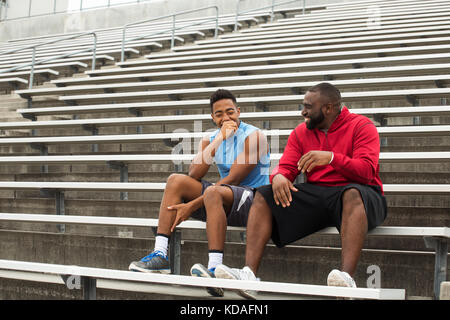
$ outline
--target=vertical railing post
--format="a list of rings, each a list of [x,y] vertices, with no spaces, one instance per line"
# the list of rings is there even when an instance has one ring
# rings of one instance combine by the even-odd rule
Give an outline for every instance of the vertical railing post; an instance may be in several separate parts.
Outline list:
[[[303,0],[303,15],[305,15],[306,5],[306,0]]]
[[[92,71],[94,71],[96,67],[96,58],[97,42],[97,34],[95,33],[93,33],[94,37],[93,53],[92,62]]]
[[[218,35],[219,19],[219,9],[216,5],[215,10],[216,8],[216,22],[215,31],[214,38],[216,38],[217,40]]]
[[[36,47],[33,47],[32,60],[31,70],[29,80],[29,89],[32,89],[33,81],[34,83],[34,71],[36,55]]]
[[[31,10],[32,4],[32,0],[29,0],[28,17],[31,17]]]
[[[239,13],[240,1],[242,0],[237,0],[236,14],[235,21],[234,31],[237,31],[238,27],[238,21]]]
[[[270,21],[273,22],[274,18],[274,14],[275,0],[272,0],[271,14],[271,18]]]
[[[125,25],[123,29],[122,39],[121,54],[121,62],[124,62],[125,54],[125,42],[126,28],[127,26]]]
[[[172,15],[172,31],[171,46],[171,50],[173,50],[175,43],[175,36],[176,20],[176,15]]]

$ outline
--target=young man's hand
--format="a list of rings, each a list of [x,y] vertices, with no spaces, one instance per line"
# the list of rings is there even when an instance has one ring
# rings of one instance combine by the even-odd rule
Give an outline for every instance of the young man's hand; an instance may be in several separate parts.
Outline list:
[[[295,188],[292,182],[281,174],[274,175],[272,182],[272,187],[274,199],[276,204],[279,205],[281,204],[284,207],[290,206],[290,202],[292,202],[292,198],[291,191],[297,192],[299,189]]]
[[[174,205],[168,207],[169,210],[173,210],[176,215],[176,217],[173,224],[171,228],[171,232],[173,232],[176,226],[189,218],[193,211],[191,206],[190,203],[182,203]]]
[[[318,166],[329,165],[332,159],[332,152],[328,151],[310,151],[302,156],[300,160],[298,162],[298,170],[302,172],[302,173],[309,172],[315,167]]]
[[[237,123],[231,120],[227,120],[229,121],[224,121],[221,127],[221,132],[223,140],[225,140],[232,136],[237,130],[238,128]]]

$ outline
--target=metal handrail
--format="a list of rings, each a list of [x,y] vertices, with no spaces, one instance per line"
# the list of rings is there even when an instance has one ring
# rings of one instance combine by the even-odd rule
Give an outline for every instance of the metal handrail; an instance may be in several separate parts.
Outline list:
[[[235,31],[237,31],[238,27],[238,20],[239,16],[244,14],[247,13],[260,10],[271,8],[271,22],[273,22],[274,14],[274,10],[276,6],[297,2],[302,0],[295,0],[287,1],[279,3],[275,3],[276,0],[272,0],[272,4],[268,6],[252,9],[241,12],[239,12],[240,2],[243,0],[237,0],[236,16],[234,30]],[[305,0],[303,0],[303,14],[305,14]]]
[[[0,55],[5,54],[9,54],[28,49],[33,49],[32,59],[32,63],[26,63],[18,66],[3,70],[0,70],[0,74],[14,71],[26,67],[31,66],[31,69],[29,83],[29,89],[31,89],[33,84],[34,76],[34,69],[36,65],[42,64],[53,60],[65,58],[73,55],[85,52],[91,51],[93,52],[92,61],[92,70],[95,70],[96,60],[97,40],[97,36],[96,32],[91,31],[83,33],[45,42],[42,42],[38,44],[26,46],[20,48],[2,52],[0,52]],[[74,39],[87,35],[93,35],[94,41],[92,48],[85,49],[71,52],[63,55],[55,56],[45,59],[36,62],[36,50],[38,47],[55,43],[62,41]]]
[[[219,19],[219,7],[215,5],[191,10],[183,11],[172,14],[150,19],[127,24],[123,28],[122,40],[121,57],[121,62],[124,62],[125,56],[124,52],[125,50],[125,43],[131,41],[138,40],[151,37],[159,34],[163,34],[169,32],[167,31],[172,31],[171,42],[171,49],[173,49],[175,40],[175,31],[183,29],[192,26],[204,24],[214,19],[216,23],[214,36],[216,39],[218,35]],[[149,22],[167,18],[172,17],[172,27],[160,31],[126,40],[125,41],[126,33],[126,29],[130,26],[147,23]],[[176,28],[176,16],[184,14],[196,12],[213,8],[216,10],[216,16],[200,22],[195,23]]]

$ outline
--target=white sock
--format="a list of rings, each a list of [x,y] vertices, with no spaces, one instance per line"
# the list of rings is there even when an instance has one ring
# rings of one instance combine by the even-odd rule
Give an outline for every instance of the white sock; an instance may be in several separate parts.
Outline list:
[[[155,244],[154,251],[159,251],[163,253],[164,253],[165,256],[167,256],[168,246],[169,239],[167,236],[158,234],[155,238]]]
[[[208,269],[215,268],[218,266],[216,265],[222,264],[223,258],[223,252],[217,251],[210,251],[209,254]]]

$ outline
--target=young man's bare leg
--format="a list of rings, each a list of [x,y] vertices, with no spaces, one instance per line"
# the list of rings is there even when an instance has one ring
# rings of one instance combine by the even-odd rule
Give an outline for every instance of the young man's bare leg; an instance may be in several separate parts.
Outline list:
[[[272,214],[270,208],[262,195],[257,191],[250,210],[247,225],[246,254],[246,265],[252,270],[255,275],[258,271],[265,247],[270,239],[272,232]]]
[[[191,275],[201,277],[213,278],[215,269],[218,265],[222,264],[224,251],[224,247],[226,235],[227,223],[227,212],[229,212],[233,203],[233,191],[228,186],[209,186],[205,191],[203,195],[203,200],[207,216],[206,227],[208,242],[208,265],[206,267],[199,263],[192,266],[191,271]],[[222,288],[212,287],[207,287],[206,289],[209,294],[220,297],[224,295],[224,291]]]
[[[202,183],[193,178],[183,174],[171,174],[167,181],[160,207],[158,225],[157,234],[164,234],[170,237],[172,224],[174,223],[176,216],[173,210],[166,209],[170,206],[190,201],[202,195]]]
[[[171,229],[176,217],[176,213],[172,210],[169,210],[167,207],[189,201],[190,201],[202,195],[202,183],[186,175],[178,174],[172,174],[168,178],[160,208],[158,226],[154,249],[151,253],[143,258],[139,261],[135,261],[130,264],[129,269],[133,271],[147,272],[170,273],[170,266],[167,254]]]
[[[204,193],[204,204],[207,216],[207,224],[206,228],[208,241],[208,247],[210,251],[222,251],[223,253],[226,235],[227,223],[227,212],[229,212],[233,203],[233,192],[228,186],[209,186]]]
[[[272,213],[263,196],[258,192],[256,192],[249,214],[247,225],[246,256],[245,267],[242,269],[232,269],[224,265],[219,265],[216,270],[216,276],[219,278],[233,279],[250,280],[257,280],[256,276],[265,247],[271,236],[272,232]],[[237,290],[237,293],[246,298],[251,299],[256,299],[256,292],[252,290]]]

